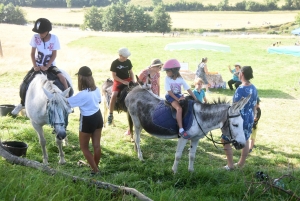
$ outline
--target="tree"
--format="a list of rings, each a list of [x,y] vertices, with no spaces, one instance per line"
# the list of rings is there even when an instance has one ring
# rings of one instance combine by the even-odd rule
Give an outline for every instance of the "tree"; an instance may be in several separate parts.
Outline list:
[[[67,6],[69,8],[71,8],[73,4],[73,0],[66,0]]]
[[[5,6],[1,8],[1,5],[0,8],[0,23],[4,23],[15,24],[22,25],[26,23],[25,15],[24,11],[19,8],[18,6],[16,7],[11,3],[10,3]]]
[[[85,11],[84,18],[84,22],[82,26],[80,27],[83,29],[89,28],[96,31],[102,30],[102,10],[97,8],[98,7],[92,6],[91,8]]]
[[[125,21],[126,13],[125,6],[120,2],[116,4],[114,4],[112,5],[107,8],[103,14],[103,19],[102,21],[103,29],[107,31],[123,31],[125,28]]]
[[[300,26],[300,13],[298,13],[295,17],[295,23]]]
[[[227,9],[229,6],[229,0],[222,0],[217,6],[217,9],[218,7],[219,11],[223,11],[227,10]]]
[[[155,7],[153,11],[153,15],[152,30],[158,32],[169,32],[171,29],[171,19],[170,15],[166,12],[164,6],[162,5],[158,5],[160,6]]]
[[[153,7],[154,6],[156,6],[163,3],[163,1],[161,0],[152,0]]]
[[[124,31],[147,31],[151,30],[151,24],[152,20],[149,14],[144,13],[144,11],[141,7],[137,7],[132,5],[130,5],[126,7],[126,19],[125,19],[127,26],[126,26]]]

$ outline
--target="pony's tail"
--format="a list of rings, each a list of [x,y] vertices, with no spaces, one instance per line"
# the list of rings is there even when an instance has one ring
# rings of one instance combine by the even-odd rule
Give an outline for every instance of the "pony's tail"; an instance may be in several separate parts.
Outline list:
[[[128,111],[127,112],[127,116],[128,122],[130,133],[131,140],[133,141],[133,122],[131,117]]]

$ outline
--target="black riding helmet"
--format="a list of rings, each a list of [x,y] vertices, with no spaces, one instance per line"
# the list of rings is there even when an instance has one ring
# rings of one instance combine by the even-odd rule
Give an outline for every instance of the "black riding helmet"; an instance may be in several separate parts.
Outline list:
[[[40,18],[37,20],[36,21],[34,25],[34,29],[33,27],[32,31],[38,33],[50,32],[52,29],[52,25],[50,21],[48,19],[44,18]]]

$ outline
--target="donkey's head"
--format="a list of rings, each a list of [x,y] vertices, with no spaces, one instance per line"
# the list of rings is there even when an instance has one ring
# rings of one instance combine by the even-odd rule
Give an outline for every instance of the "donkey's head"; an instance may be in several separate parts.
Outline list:
[[[149,90],[151,90],[151,84],[149,78],[150,75],[148,75],[145,83],[142,82],[136,74],[136,79],[138,84],[139,84],[141,88]]]
[[[243,120],[240,114],[240,111],[245,105],[249,100],[251,97],[251,93],[249,96],[245,98],[241,98],[238,102],[233,103],[231,107],[230,106],[227,112],[227,117],[222,128],[222,132],[224,136],[228,139],[228,141],[232,143],[236,149],[242,149],[245,145],[246,141],[244,132],[243,127]]]

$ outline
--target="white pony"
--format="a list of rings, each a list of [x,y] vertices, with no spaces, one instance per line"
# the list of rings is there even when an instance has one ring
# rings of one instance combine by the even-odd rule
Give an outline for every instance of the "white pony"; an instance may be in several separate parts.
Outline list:
[[[59,151],[60,161],[59,159],[59,164],[65,164],[64,154],[62,150],[62,141],[66,136],[66,127],[68,123],[68,114],[72,112],[71,107],[67,104],[67,100],[66,98],[69,93],[70,89],[69,88],[63,92],[55,85],[54,86],[53,81],[49,81],[44,74],[37,74],[30,84],[26,93],[25,106],[27,116],[29,117],[32,125],[36,131],[38,135],[40,144],[42,148],[43,156],[43,163],[48,165],[48,155],[45,147],[46,141],[44,136],[43,127],[45,124],[49,124],[53,127],[56,134],[56,141]],[[66,78],[71,85],[71,80],[69,76],[65,75]]]

